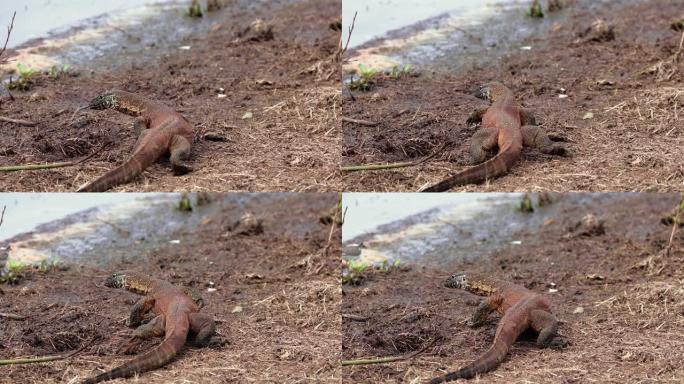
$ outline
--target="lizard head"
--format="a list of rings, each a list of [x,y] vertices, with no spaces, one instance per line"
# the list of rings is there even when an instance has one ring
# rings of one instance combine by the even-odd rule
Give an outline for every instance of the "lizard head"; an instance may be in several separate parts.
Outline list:
[[[126,283],[126,275],[122,273],[114,273],[106,278],[104,284],[106,286],[112,288],[119,288],[123,287]]]
[[[455,274],[446,279],[445,284],[444,282],[445,287],[451,288],[464,289],[467,287],[467,282],[468,284],[467,278],[465,274]]]
[[[117,104],[117,97],[115,91],[108,91],[91,100],[88,106],[88,108],[96,110],[102,110],[112,108],[116,108]]]
[[[512,92],[503,84],[499,82],[490,82],[479,87],[474,91],[473,96],[492,102],[507,97],[512,97]]]

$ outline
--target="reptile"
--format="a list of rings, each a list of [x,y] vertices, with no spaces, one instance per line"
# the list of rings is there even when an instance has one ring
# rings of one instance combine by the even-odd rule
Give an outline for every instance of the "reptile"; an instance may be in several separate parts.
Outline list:
[[[511,346],[522,332],[530,328],[538,332],[537,345],[541,347],[558,346],[564,346],[565,342],[560,339],[553,339],[557,336],[558,320],[551,312],[549,302],[547,298],[522,286],[486,277],[468,274],[456,274],[449,277],[444,283],[445,287],[462,289],[480,296],[488,296],[478,306],[468,324],[472,327],[477,327],[483,324],[490,313],[494,311],[499,312],[502,316],[497,328],[493,345],[483,354],[473,362],[454,372],[432,379],[428,384],[436,384],[455,380],[460,378],[469,379],[479,374],[493,370],[503,361]]]
[[[132,156],[121,165],[89,183],[79,188],[77,192],[102,192],[121,184],[131,181],[164,155],[168,154],[175,175],[179,176],[193,171],[185,162],[189,156],[194,135],[192,125],[181,115],[171,108],[163,104],[149,100],[139,95],[115,89],[104,93],[94,98],[84,109],[102,110],[112,109],[125,114],[135,116],[133,126],[138,139]]]
[[[538,148],[544,154],[561,155],[569,155],[568,151],[561,145],[553,142],[542,128],[536,125],[536,118],[531,111],[523,109],[516,101],[512,91],[503,84],[498,82],[492,82],[479,87],[472,95],[491,102],[489,107],[475,109],[466,121],[469,124],[482,122],[481,127],[472,138],[470,153],[473,163],[477,165],[449,177],[438,183],[420,190],[422,192],[444,192],[456,186],[480,183],[507,173],[520,157],[523,146]],[[487,154],[498,146],[499,150],[497,155],[489,160],[485,161]]]
[[[118,367],[83,381],[82,384],[92,384],[117,378],[125,378],[161,367],[171,361],[185,344],[196,346],[222,345],[226,342],[215,333],[215,323],[212,318],[198,312],[204,305],[202,298],[189,288],[175,286],[168,282],[130,273],[115,273],[105,278],[105,286],[115,288],[124,288],[129,291],[144,295],[133,307],[126,321],[127,326],[136,327],[130,340],[119,349],[127,354],[133,353],[142,341],[154,337],[164,337],[163,343]],[[145,317],[151,311],[155,316],[148,323],[143,323]]]

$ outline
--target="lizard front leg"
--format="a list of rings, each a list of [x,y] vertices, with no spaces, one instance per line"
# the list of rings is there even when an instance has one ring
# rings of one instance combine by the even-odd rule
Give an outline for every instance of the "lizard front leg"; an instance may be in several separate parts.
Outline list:
[[[200,309],[204,307],[204,301],[200,294],[194,290],[188,287],[182,287],[183,292],[189,297],[193,300]]]
[[[132,354],[144,339],[147,339],[155,337],[163,337],[165,334],[165,319],[164,315],[158,315],[149,322],[141,325],[133,331],[132,337],[119,349],[119,353],[128,354]]]
[[[531,125],[532,126],[536,126],[538,125],[534,114],[531,110],[527,109],[520,109],[520,114],[521,126]]]
[[[530,125],[522,126],[521,130],[523,135],[523,144],[529,147],[536,148],[541,152],[547,154],[564,156],[570,154],[564,146],[555,143],[550,140],[546,132],[541,127]]]
[[[154,305],[155,300],[152,297],[146,296],[139,300],[135,303],[128,318],[125,322],[125,325],[129,327],[135,327],[141,324],[143,320],[145,314],[151,310]]]
[[[492,128],[484,128],[479,130],[473,135],[470,150],[471,157],[473,164],[479,164],[485,160],[488,152],[494,149],[498,144],[498,128],[490,127]]]
[[[477,124],[481,123],[484,114],[485,114],[489,107],[480,107],[482,108],[477,108],[473,110],[465,122],[469,125]]]
[[[468,322],[468,327],[475,328],[483,325],[487,318],[490,313],[496,310],[500,304],[499,298],[495,296],[491,296],[483,300],[482,300]]]

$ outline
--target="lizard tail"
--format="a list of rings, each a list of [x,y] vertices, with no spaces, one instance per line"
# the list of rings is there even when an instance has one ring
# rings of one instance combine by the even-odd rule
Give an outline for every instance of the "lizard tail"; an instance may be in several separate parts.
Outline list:
[[[527,324],[524,324],[507,319],[505,315],[500,322],[493,345],[475,361],[457,371],[432,379],[427,383],[432,384],[443,383],[459,379],[459,378],[468,379],[474,378],[478,374],[487,372],[497,367],[505,358],[511,346],[522,332],[527,328]]]
[[[158,159],[161,155],[156,148],[147,149],[149,148],[142,147],[137,151],[123,164],[113,169],[91,182],[86,184],[78,189],[77,192],[104,192],[116,186],[130,181],[142,173],[142,171],[148,167]]]
[[[118,378],[125,378],[161,367],[170,362],[180,350],[186,341],[189,324],[188,316],[181,316],[172,327],[171,333],[169,331],[169,324],[167,323],[167,336],[161,344],[145,353],[124,364],[109,371],[83,381],[82,384],[95,384],[103,381],[112,380]]]
[[[444,192],[456,186],[481,183],[488,179],[497,177],[507,173],[509,169],[513,166],[520,156],[520,149],[516,149],[516,146],[509,144],[504,147],[496,156],[485,162],[467,169],[452,176],[436,184],[420,190],[420,192]]]

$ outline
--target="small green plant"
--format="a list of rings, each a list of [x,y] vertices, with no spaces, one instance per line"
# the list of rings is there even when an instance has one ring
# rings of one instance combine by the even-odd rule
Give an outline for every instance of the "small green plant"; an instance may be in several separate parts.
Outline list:
[[[22,263],[14,260],[9,260],[5,266],[4,270],[0,274],[0,283],[17,284],[23,277],[23,272],[27,269],[28,265]]]
[[[400,259],[396,259],[390,264],[388,260],[383,260],[381,264],[378,267],[379,271],[384,273],[388,273],[389,272],[393,269],[398,269],[400,264]]]
[[[191,4],[188,10],[188,15],[191,17],[195,17],[199,18],[203,17],[203,14],[201,6],[199,2],[199,0],[192,0]]]
[[[411,71],[412,68],[410,64],[407,64],[400,69],[399,67],[395,65],[389,73],[389,76],[394,79],[398,79],[404,76],[410,75]]]
[[[34,69],[19,62],[17,66],[17,71],[19,76],[17,80],[13,81],[10,77],[10,82],[8,86],[9,90],[17,90],[26,91],[31,88],[32,82],[32,78],[36,73]]]
[[[531,5],[526,14],[530,17],[535,18],[542,18],[544,17],[541,4],[540,4],[538,0],[533,0],[533,1]]]
[[[372,79],[378,74],[378,70],[370,67],[366,67],[364,64],[360,64],[358,76],[353,77],[349,85],[349,90],[367,91],[371,90],[375,84],[375,81]]]
[[[530,194],[525,194],[522,199],[518,206],[519,211],[526,213],[530,213],[534,212],[534,209],[532,201],[529,195]]]
[[[50,271],[59,267],[60,267],[60,262],[59,258],[55,257],[53,258],[45,259],[41,261],[38,267],[39,272],[44,273],[46,273]]]
[[[190,212],[193,210],[191,201],[188,193],[187,192],[183,192],[177,206],[178,210],[182,212]]]
[[[52,79],[57,79],[67,74],[69,69],[69,65],[68,64],[64,64],[61,66],[54,65],[49,69],[48,74]]]
[[[350,260],[347,268],[343,270],[342,277],[342,283],[345,284],[355,285],[359,285],[364,277],[364,272],[368,269],[368,265],[362,262]]]

